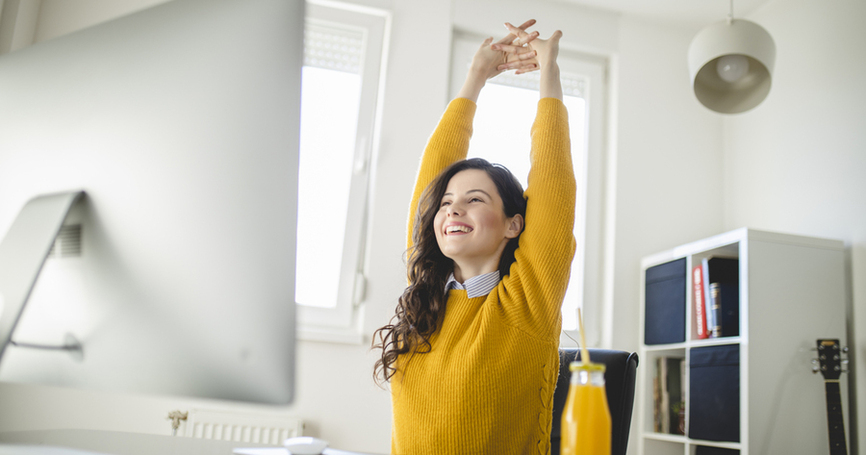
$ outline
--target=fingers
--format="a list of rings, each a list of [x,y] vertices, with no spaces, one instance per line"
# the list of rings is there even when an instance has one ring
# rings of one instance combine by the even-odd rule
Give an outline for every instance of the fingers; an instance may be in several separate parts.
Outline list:
[[[498,44],[511,44],[517,37],[517,35],[513,33],[510,33],[496,43]],[[537,20],[531,19],[525,22],[516,29],[525,30],[535,24]]]
[[[521,36],[514,40],[512,44],[518,46],[522,46],[531,42],[540,36],[538,31],[534,31],[534,32]]]
[[[530,27],[536,23],[536,20],[534,19],[529,19],[521,25],[518,28],[522,30],[525,30]]]
[[[537,65],[538,64],[533,63],[531,64],[526,65],[528,66],[517,68],[508,68],[500,70],[502,71],[506,71],[510,69],[515,69],[515,75],[518,75],[538,70],[539,69]]]
[[[509,30],[510,34],[515,36],[517,38],[510,44],[521,46],[530,42],[539,36],[539,33],[536,31],[528,34],[525,30],[515,27],[511,23],[505,22],[505,27]]]
[[[511,54],[517,55],[522,59],[534,57],[535,53],[531,48],[520,45],[510,44],[505,44],[498,43],[491,45],[491,49],[505,52]],[[531,55],[525,55],[527,54],[533,54]]]
[[[497,66],[497,71],[517,70],[515,74],[520,74],[524,72],[531,71],[538,68],[537,62],[533,61],[518,61],[508,62]]]
[[[497,71],[515,70],[515,74],[522,74],[538,70],[549,61],[555,61],[558,52],[559,42],[563,32],[556,30],[548,39],[540,39],[538,31],[529,33],[525,31],[526,26],[534,25],[535,20],[525,22],[518,28],[506,22],[505,26],[510,33],[507,37],[490,45],[491,50],[503,52],[506,60],[496,67]],[[509,42],[508,37],[513,37]]]
[[[539,68],[537,65],[533,65],[530,67],[518,69],[515,73],[516,75],[523,74],[539,70]]]
[[[537,52],[535,50],[531,50],[527,52],[520,52],[516,53],[516,56],[518,60],[526,60],[534,58],[537,56]],[[518,49],[528,49],[522,47]]]

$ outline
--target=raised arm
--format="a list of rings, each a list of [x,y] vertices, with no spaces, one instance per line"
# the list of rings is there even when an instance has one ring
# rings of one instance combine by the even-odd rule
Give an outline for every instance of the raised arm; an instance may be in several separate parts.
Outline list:
[[[498,66],[508,63],[517,68],[532,69],[538,64],[533,60],[535,53],[532,49],[525,47],[519,50],[493,50],[492,44],[518,43],[525,44],[537,37],[537,33],[525,33],[525,29],[535,24],[535,20],[530,20],[513,29],[522,31],[524,36],[520,38],[510,33],[495,43],[491,37],[482,43],[475,55],[463,86],[456,97],[449,105],[427,143],[418,173],[410,206],[407,246],[411,247],[414,218],[422,193],[429,183],[447,166],[467,157],[477,99],[487,80],[504,71]]]
[[[540,72],[540,97],[536,119],[531,129],[532,143],[530,154],[531,166],[525,196],[527,200],[526,227],[520,238],[516,253],[515,275],[509,278],[520,282],[511,284],[524,291],[526,307],[512,307],[516,323],[526,324],[526,329],[554,338],[558,336],[561,305],[567,288],[575,246],[573,231],[576,195],[576,187],[571,154],[567,112],[563,103],[559,68],[556,61],[561,33],[557,30],[549,39],[534,39],[526,46],[533,49],[536,56],[522,63],[535,62]],[[510,52],[510,45],[500,44],[494,47]],[[509,30],[519,35],[525,33],[508,24]],[[511,69],[511,64],[503,64],[500,69]]]

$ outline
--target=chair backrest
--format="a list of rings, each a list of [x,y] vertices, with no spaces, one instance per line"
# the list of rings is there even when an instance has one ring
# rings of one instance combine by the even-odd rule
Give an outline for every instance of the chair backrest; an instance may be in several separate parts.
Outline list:
[[[602,363],[606,365],[605,378],[607,398],[612,420],[612,455],[625,455],[627,447],[633,407],[636,376],[636,369],[638,365],[638,354],[624,351],[601,349],[589,349],[590,357],[593,363]],[[562,348],[560,352],[560,369],[554,396],[553,417],[553,422],[551,434],[551,455],[560,455],[561,418],[567,397],[571,373],[569,369],[570,362],[581,359],[579,349],[575,348]]]

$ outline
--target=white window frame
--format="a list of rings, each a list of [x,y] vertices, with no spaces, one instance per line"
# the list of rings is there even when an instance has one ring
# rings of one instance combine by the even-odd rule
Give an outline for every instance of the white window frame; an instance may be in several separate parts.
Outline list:
[[[363,342],[359,308],[364,297],[365,279],[363,269],[371,168],[372,153],[378,142],[379,119],[377,112],[383,90],[387,40],[390,32],[391,16],[387,11],[339,2],[318,0],[306,2],[306,22],[325,26],[348,27],[363,32],[365,45],[361,67],[362,85],[355,146],[355,155],[350,190],[342,257],[338,281],[339,285],[336,306],[331,308],[296,305],[297,315],[297,334],[300,339],[319,341],[358,343]]]
[[[584,159],[584,175],[576,175],[578,186],[575,226],[580,228],[577,232],[578,248],[575,254],[573,272],[577,273],[582,290],[582,297],[579,305],[583,310],[588,346],[606,346],[609,339],[609,321],[611,314],[606,296],[606,266],[604,262],[605,242],[605,222],[607,168],[606,137],[608,114],[608,70],[609,62],[607,58],[570,49],[563,43],[559,54],[558,61],[563,78],[581,79],[583,97],[586,101],[586,147],[587,153],[582,156],[573,155],[573,160]],[[452,97],[456,96],[465,79],[468,64],[486,36],[462,30],[454,30],[450,89]],[[561,345],[574,345],[579,336],[577,330],[562,331]],[[530,125],[526,125],[527,135]]]

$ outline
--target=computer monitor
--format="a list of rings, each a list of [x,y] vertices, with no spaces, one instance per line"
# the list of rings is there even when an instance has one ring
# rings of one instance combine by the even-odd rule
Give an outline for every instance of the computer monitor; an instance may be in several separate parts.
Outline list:
[[[17,257],[45,256],[47,251],[23,251],[28,241],[0,241],[0,261],[9,264],[0,280],[0,380],[128,392],[285,404],[292,402],[294,371],[294,281],[301,68],[303,55],[303,0],[176,0],[0,57],[0,239],[19,218],[19,234],[59,230],[21,214],[26,202],[37,196],[69,192],[76,201],[64,222],[60,241],[77,248],[70,252],[60,244],[43,264],[32,291],[23,282]],[[27,345],[63,345],[69,334],[84,347],[79,355]],[[30,293],[19,319],[14,314],[20,307],[10,296],[13,288],[25,288]]]

